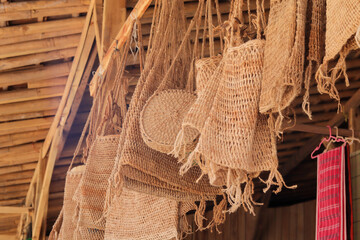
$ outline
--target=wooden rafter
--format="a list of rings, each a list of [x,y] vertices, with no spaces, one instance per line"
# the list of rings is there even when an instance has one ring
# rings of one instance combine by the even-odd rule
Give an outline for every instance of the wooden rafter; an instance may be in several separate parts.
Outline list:
[[[319,143],[322,137],[321,135],[318,135],[313,137],[309,140],[295,153],[288,160],[280,170],[281,172],[284,176],[286,175],[303,161],[314,149]],[[349,112],[351,108],[356,108],[360,106],[360,89],[358,89],[354,95],[349,99],[343,107],[343,113],[347,113]],[[326,124],[332,127],[341,125],[344,121],[345,119],[345,115],[341,113],[336,115]]]

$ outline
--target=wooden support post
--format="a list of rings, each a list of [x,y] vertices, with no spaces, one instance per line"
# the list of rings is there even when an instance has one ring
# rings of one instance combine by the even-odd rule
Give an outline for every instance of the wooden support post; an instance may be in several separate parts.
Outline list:
[[[140,19],[143,15],[150,4],[151,4],[152,0],[139,0],[130,14],[133,17],[128,17],[108,49],[102,60],[100,65],[95,74],[91,82],[90,89],[90,93],[93,97],[94,90],[97,86],[97,83],[99,76],[104,76],[111,60],[112,53],[117,49],[121,48],[125,43],[131,33],[132,25],[136,19]],[[103,25],[103,29],[105,28]]]
[[[99,55],[102,59],[103,54],[108,50],[111,43],[115,38],[117,34],[126,20],[126,0],[104,0],[104,10],[102,28],[102,33],[101,52]]]

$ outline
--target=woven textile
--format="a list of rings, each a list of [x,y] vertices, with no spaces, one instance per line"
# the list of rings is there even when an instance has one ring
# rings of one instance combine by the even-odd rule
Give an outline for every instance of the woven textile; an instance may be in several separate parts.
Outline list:
[[[197,147],[189,156],[182,168],[182,172],[188,171],[193,165],[194,161],[198,164],[203,172],[208,174],[211,185],[226,185],[226,191],[231,207],[230,211],[234,211],[241,205],[253,212],[253,204],[257,204],[252,200],[253,186],[253,178],[258,177],[261,171],[270,171],[266,190],[273,184],[278,185],[280,191],[284,181],[277,169],[278,163],[276,153],[276,146],[267,124],[267,116],[259,115],[258,110],[262,77],[264,49],[264,40],[252,40],[237,47],[228,48],[217,70],[209,84],[199,96],[196,102],[203,102],[203,106],[212,109],[202,118],[206,120],[200,131],[201,135]],[[210,99],[210,107],[206,104]]]
[[[85,170],[85,165],[79,166],[74,168],[66,174],[64,195],[63,208],[63,212],[62,235],[62,239],[74,239],[77,219],[73,219],[75,211],[76,213],[77,202],[73,200],[73,197],[82,177]]]
[[[195,100],[196,98],[195,94],[189,92],[189,91],[177,89],[168,89],[170,90],[165,90],[153,95],[146,103],[140,115],[140,126],[143,140],[147,145],[153,149],[164,153],[168,153],[172,151],[177,135],[181,128],[182,120]],[[195,144],[195,140],[198,135],[198,131],[191,131],[186,137],[185,141],[188,149],[193,149]]]
[[[316,239],[346,239],[346,225],[345,208],[346,210],[345,201],[345,147],[343,146],[321,154],[318,157],[317,182],[317,190],[316,235]]]
[[[310,97],[309,91],[310,87],[310,82],[312,78],[313,68],[318,67],[321,63],[324,55],[325,49],[325,33],[326,11],[326,0],[309,0],[309,9],[311,9],[311,20],[309,40],[308,44],[309,50],[307,58],[309,62],[305,72],[304,86],[305,90],[303,105],[302,106],[304,111],[309,117],[311,120],[311,114],[309,97]]]
[[[221,189],[209,185],[208,181],[202,180],[198,183],[195,182],[201,173],[198,169],[190,172],[183,177],[178,174],[180,166],[175,158],[155,150],[146,145],[142,138],[140,128],[140,114],[146,103],[151,96],[164,90],[173,89],[184,89],[187,83],[188,75],[191,63],[190,54],[191,53],[189,37],[193,24],[189,26],[189,30],[185,33],[185,22],[183,1],[163,0],[157,2],[154,21],[151,32],[155,35],[152,35],[145,64],[134,93],[122,129],[115,166],[110,178],[111,184],[109,188],[109,208],[121,198],[122,190],[122,186],[127,186],[143,193],[149,193],[149,185],[153,189],[152,195],[158,196],[164,193],[163,188],[152,186],[154,178],[160,181],[167,184],[167,191],[165,196],[169,198],[168,194],[174,194],[171,199],[182,199],[185,193],[197,192],[197,200],[214,199]],[[125,171],[125,166],[138,170],[138,171]],[[175,188],[180,188],[184,191],[171,191]],[[161,214],[168,215],[167,211]],[[142,232],[145,229],[137,229]],[[131,175],[135,172],[137,175]],[[182,43],[179,39],[183,39]],[[162,44],[165,42],[169,44]]]
[[[105,218],[102,217],[106,192],[108,185],[108,179],[113,169],[119,140],[119,136],[115,135],[110,135],[108,136],[97,136],[90,150],[86,164],[86,168],[80,184],[80,200],[79,205],[80,209],[79,216],[79,225],[83,227],[98,229],[105,229]]]
[[[207,58],[203,58],[196,60],[195,64],[196,76],[196,89],[197,93],[198,93],[202,92],[205,87],[219,64],[222,58],[222,56],[218,55],[219,56],[215,56]]]
[[[212,102],[216,93],[218,85],[218,79],[222,72],[222,67],[218,67],[222,58],[220,55],[215,57],[205,58],[197,60],[195,65],[196,67],[196,83],[197,89],[196,89],[198,97],[192,105],[187,113],[183,119],[181,129],[178,135],[174,144],[174,149],[171,153],[181,161],[186,157],[189,152],[188,150],[193,150],[186,147],[186,139],[190,137],[195,132],[201,133],[200,132],[204,125],[209,112],[212,105]]]
[[[141,193],[130,190],[125,187],[122,190],[121,197],[116,201],[111,206],[106,224],[105,239],[110,240],[163,240],[178,239],[178,202],[165,198],[161,198],[151,195]]]
[[[344,74],[346,84],[348,87],[349,81],[346,72],[346,64],[345,59],[351,50],[357,49],[359,47],[356,43],[353,37],[360,25],[360,2],[357,0],[326,0],[326,27],[325,50],[325,54],[323,63],[319,68],[316,74],[316,78],[318,85],[318,91],[321,93],[326,93],[331,97],[338,101],[340,109],[340,99],[339,94],[335,86],[336,81]],[[335,58],[339,54],[336,66],[329,71],[328,66],[329,61]]]
[[[271,0],[269,19],[266,31],[266,40],[264,58],[264,73],[262,85],[262,89],[259,108],[261,113],[280,112],[291,104],[293,100],[300,92],[303,79],[303,73],[305,49],[305,25],[307,5],[307,0]]]

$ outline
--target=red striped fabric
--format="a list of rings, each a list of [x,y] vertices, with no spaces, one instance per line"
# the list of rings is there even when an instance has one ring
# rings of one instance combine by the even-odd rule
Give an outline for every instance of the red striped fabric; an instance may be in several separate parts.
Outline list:
[[[318,155],[317,184],[316,231],[316,240],[346,240],[346,203],[345,180],[345,147],[343,146]]]

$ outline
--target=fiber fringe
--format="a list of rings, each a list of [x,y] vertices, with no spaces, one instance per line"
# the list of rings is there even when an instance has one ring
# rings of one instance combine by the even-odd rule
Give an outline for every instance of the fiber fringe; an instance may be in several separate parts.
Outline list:
[[[335,66],[329,70],[329,61],[325,60],[319,67],[315,75],[315,77],[317,84],[317,88],[320,94],[327,94],[338,102],[338,108],[337,113],[342,112],[342,106],[341,106],[339,93],[336,87],[336,82],[343,76],[345,79],[345,84],[347,88],[350,85],[348,76],[346,72],[346,58],[350,51],[357,49],[358,47],[353,36],[343,47],[339,53],[339,58]]]
[[[267,185],[263,190],[265,194],[273,185],[278,186],[273,192],[277,194],[285,187],[289,189],[293,189],[297,188],[297,185],[287,186],[281,174],[276,167],[271,169],[267,180],[263,180],[259,176],[261,172],[249,172],[239,169],[224,168],[203,159],[198,151],[198,146],[189,156],[187,160],[180,169],[180,174],[183,175],[196,163],[201,169],[203,173],[198,180],[199,181],[204,174],[208,175],[211,184],[217,181],[225,182],[225,187],[224,191],[227,195],[227,199],[230,205],[228,212],[232,213],[242,206],[246,212],[248,211],[255,216],[254,205],[263,205],[253,200],[254,188],[254,179],[258,178],[262,182]],[[201,202],[200,205],[195,216],[195,222],[199,228],[201,230],[205,229],[201,223],[205,218],[203,216],[203,206]],[[224,208],[223,204],[227,205],[223,202],[218,206],[222,205],[218,209],[214,207],[214,219],[215,219],[221,222],[225,221],[225,216],[220,215],[224,213],[219,210]],[[217,179],[216,177],[219,170],[227,170],[226,179]]]

